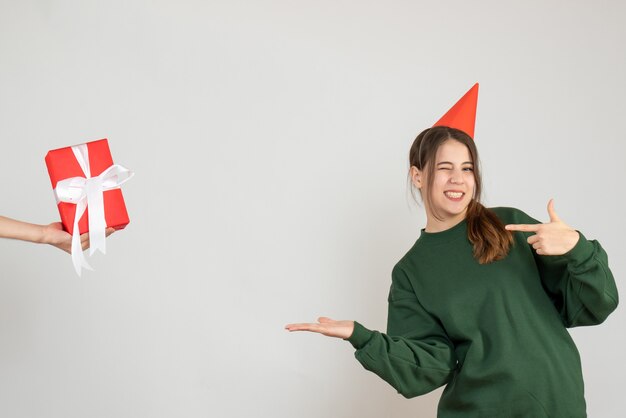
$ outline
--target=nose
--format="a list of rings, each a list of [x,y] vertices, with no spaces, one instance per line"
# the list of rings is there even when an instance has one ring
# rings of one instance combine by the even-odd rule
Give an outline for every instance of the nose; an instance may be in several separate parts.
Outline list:
[[[463,182],[463,178],[461,174],[455,170],[453,170],[449,179],[450,183],[455,184],[462,184]]]

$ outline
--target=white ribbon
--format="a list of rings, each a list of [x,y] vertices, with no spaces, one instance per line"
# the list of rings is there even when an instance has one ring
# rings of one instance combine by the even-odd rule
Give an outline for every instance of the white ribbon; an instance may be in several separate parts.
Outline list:
[[[58,182],[54,191],[57,202],[63,202],[76,204],[76,211],[74,219],[71,247],[72,261],[77,274],[81,276],[81,268],[92,270],[83,253],[78,224],[87,207],[90,209],[88,217],[90,244],[90,256],[98,249],[105,255],[106,249],[106,223],[104,211],[104,202],[103,195],[104,191],[118,188],[135,174],[121,165],[114,164],[95,177],[91,177],[87,144],[80,144],[71,148],[85,176],[68,178]]]

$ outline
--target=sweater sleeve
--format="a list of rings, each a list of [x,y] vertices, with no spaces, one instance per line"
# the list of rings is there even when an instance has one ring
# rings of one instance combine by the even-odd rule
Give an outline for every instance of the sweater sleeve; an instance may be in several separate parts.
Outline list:
[[[531,245],[531,250],[536,262],[544,288],[552,300],[566,327],[571,327],[600,324],[615,310],[618,304],[618,294],[616,284],[608,263],[608,255],[597,240],[589,240],[579,231],[579,239],[575,246],[568,252],[560,256],[554,256],[538,255]],[[529,219],[529,223],[540,223],[533,218],[524,214]],[[526,238],[533,233],[524,233]]]
[[[393,386],[399,393],[408,398],[427,393],[447,383],[452,376],[456,367],[456,359],[452,344],[437,320],[424,310],[417,299],[406,274],[397,266],[393,269],[391,289],[389,295],[387,334],[369,330],[356,321],[353,335],[348,339],[356,349],[355,357],[366,369],[373,372]]]

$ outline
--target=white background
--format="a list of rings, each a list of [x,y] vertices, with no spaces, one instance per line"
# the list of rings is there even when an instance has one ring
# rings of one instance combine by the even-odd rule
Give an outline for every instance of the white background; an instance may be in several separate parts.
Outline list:
[[[623,257],[624,224],[626,53],[625,4],[620,1],[435,2],[315,1],[0,1],[0,214],[32,222],[47,223],[59,219],[43,158],[50,149],[107,137],[115,160],[138,173],[123,189],[132,224],[108,239],[108,255],[91,258],[96,271],[77,278],[68,255],[50,247],[0,240],[0,417],[434,417],[440,391],[408,401],[356,362],[349,343],[312,334],[285,332],[285,323],[315,320],[319,315],[358,320],[372,329],[384,330],[391,268],[416,240],[426,217],[406,193],[407,153],[416,134],[436,121],[476,81],[481,83],[476,131],[488,206],[516,206],[538,219],[547,220],[547,200],[554,196],[557,213],[569,224],[602,243],[622,294],[626,263]],[[571,330],[582,356],[589,417],[622,417],[626,313],[621,306],[602,326]]]

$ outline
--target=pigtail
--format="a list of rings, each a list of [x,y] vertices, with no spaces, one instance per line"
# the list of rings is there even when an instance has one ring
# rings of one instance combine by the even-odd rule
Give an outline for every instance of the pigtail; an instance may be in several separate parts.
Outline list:
[[[479,202],[472,200],[468,207],[466,217],[468,232],[468,239],[473,245],[473,256],[480,264],[484,264],[503,259],[508,253],[513,243],[513,236],[511,232],[505,229],[504,225],[494,212],[486,208]]]

